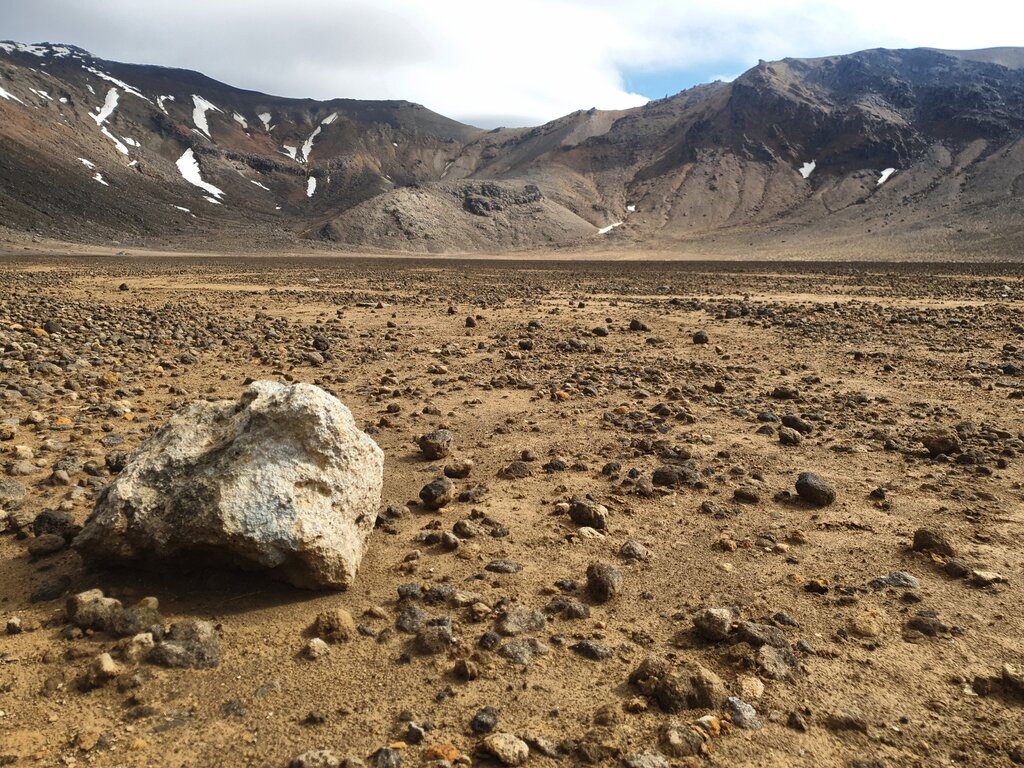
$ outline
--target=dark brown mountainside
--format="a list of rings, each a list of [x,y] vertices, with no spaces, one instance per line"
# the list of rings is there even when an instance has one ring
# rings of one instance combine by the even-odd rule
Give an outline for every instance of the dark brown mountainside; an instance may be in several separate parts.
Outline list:
[[[837,244],[890,256],[920,248],[957,255],[1013,257],[1024,238],[1024,50],[1011,48],[978,51],[872,50],[844,56],[763,62],[730,83],[710,83],[629,111],[579,111],[537,128],[482,131],[404,101],[296,100],[236,89],[194,72],[103,61],[69,45],[0,43],[0,221],[8,230],[79,242],[264,249],[305,241],[331,248],[376,248],[437,253],[565,246],[668,249],[690,245],[741,248],[772,242],[812,249]]]

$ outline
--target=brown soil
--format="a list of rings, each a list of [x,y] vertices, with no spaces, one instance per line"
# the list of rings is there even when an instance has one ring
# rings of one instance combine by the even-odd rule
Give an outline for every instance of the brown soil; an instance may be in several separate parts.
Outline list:
[[[487,704],[499,710],[497,731],[548,738],[563,755],[549,758],[534,747],[526,765],[621,765],[628,754],[659,749],[658,729],[669,719],[728,718],[727,707],[665,713],[628,684],[629,674],[649,655],[705,665],[757,710],[763,729],[724,727],[703,757],[669,759],[675,765],[1006,765],[1022,758],[1024,694],[1000,678],[1003,664],[1024,665],[1021,453],[1024,434],[1024,267],[998,266],[538,262],[154,257],[28,256],[0,261],[0,437],[0,472],[28,488],[19,515],[65,506],[82,523],[106,471],[91,481],[80,465],[138,445],[180,405],[203,397],[236,398],[247,377],[315,382],[338,394],[386,453],[384,505],[409,505],[409,513],[375,532],[354,588],[344,593],[309,593],[244,574],[88,571],[69,549],[34,560],[27,551],[32,536],[0,536],[0,619],[20,618],[24,630],[0,640],[0,763],[19,765],[178,766],[283,766],[306,749],[323,748],[361,759],[407,736],[403,713],[435,726],[422,743],[405,745],[403,765],[421,765],[427,746],[447,743],[478,761],[470,719]],[[66,640],[63,599],[29,602],[38,585],[66,576],[69,595],[95,586],[127,602],[155,595],[168,622],[196,618],[214,621],[221,635],[222,664],[211,670],[168,670],[141,663],[142,687],[122,692],[115,683],[83,694],[74,683],[91,660],[117,642],[102,633]],[[578,621],[553,617],[535,637],[551,649],[524,667],[476,645],[507,603],[539,610],[597,560],[614,563],[625,575],[621,593]],[[450,653],[423,655],[394,626],[400,585],[413,582],[476,593],[492,612],[477,619],[469,608],[420,604],[428,613],[453,617],[457,642]],[[700,608],[731,606],[746,620],[780,627],[797,662],[784,681],[768,678],[748,643],[702,641],[691,629]],[[476,463],[458,489],[485,484],[483,499],[430,512],[411,502],[446,463],[423,460],[414,438],[441,425],[455,433],[455,453]],[[300,658],[307,630],[319,610],[345,607],[367,631],[317,662]],[[946,573],[947,558],[909,550],[916,529],[944,531],[968,567],[996,572],[1007,581],[982,588]],[[485,515],[509,533],[466,538],[453,553],[417,540],[417,534],[450,531],[457,521]],[[608,530],[591,538],[555,506],[586,493],[609,509]],[[670,457],[691,457],[705,487],[649,488],[642,482]],[[795,448],[757,431],[764,411],[799,414],[814,428]],[[788,494],[803,471],[818,472],[838,489],[834,505],[815,509]],[[917,437],[935,426],[957,429],[963,450],[946,460],[930,458]],[[901,570],[918,579],[918,588],[869,587],[872,580]],[[587,638],[613,650],[603,662],[584,659],[569,647]],[[527,450],[533,475],[513,481],[498,474]],[[50,480],[56,461],[71,456],[80,460],[67,485]],[[649,561],[628,562],[617,553],[630,538],[650,550]],[[936,637],[913,630],[920,611],[937,611]],[[452,672],[458,658],[474,660],[481,675],[468,683]],[[522,572],[501,575],[484,569],[498,557],[522,563]],[[315,334],[329,338],[330,361],[309,357]],[[733,499],[739,486],[756,489],[755,504]],[[781,385],[796,389],[796,400],[772,397]],[[31,474],[16,474],[23,455],[34,465]],[[691,335],[703,328],[711,342],[695,345]],[[565,470],[542,468],[559,456]],[[40,330],[56,318],[63,330]]]

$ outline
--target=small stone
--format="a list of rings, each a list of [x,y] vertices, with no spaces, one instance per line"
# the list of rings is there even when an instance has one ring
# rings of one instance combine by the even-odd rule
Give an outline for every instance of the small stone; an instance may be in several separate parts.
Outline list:
[[[343,757],[332,750],[310,750],[292,759],[289,764],[289,768],[342,768],[344,761]]]
[[[975,586],[980,587],[987,587],[994,584],[1007,582],[1007,578],[996,571],[975,569],[971,571],[970,578],[970,583]]]
[[[45,533],[29,541],[28,546],[28,551],[31,556],[35,558],[41,558],[58,552],[62,550],[67,546],[67,542],[64,537],[57,534],[49,533]]]
[[[798,431],[792,428],[783,426],[778,429],[778,440],[781,445],[792,447],[798,446],[802,443],[803,437]]]
[[[307,659],[314,660],[320,659],[330,654],[330,647],[324,640],[319,637],[314,637],[309,640],[304,647],[303,654]]]
[[[494,733],[485,738],[481,744],[481,748],[484,753],[497,759],[502,765],[511,766],[518,766],[524,764],[529,756],[529,748],[526,742],[511,734],[503,733]]]
[[[109,653],[102,653],[94,659],[87,669],[83,682],[84,687],[89,689],[101,687],[120,675],[123,670],[113,659]]]
[[[597,602],[602,603],[609,601],[620,591],[623,578],[621,572],[613,565],[602,562],[596,562],[589,566],[586,573],[587,580],[586,589],[589,596]]]
[[[960,438],[956,431],[948,428],[937,427],[922,433],[918,438],[933,459],[942,455],[952,454],[961,451],[961,443]]]
[[[166,640],[157,645],[149,655],[149,660],[161,666],[170,667],[212,668],[219,665],[220,658],[219,643],[213,625],[206,621],[194,620],[172,624]]]
[[[449,504],[453,500],[454,494],[454,485],[451,480],[446,477],[441,477],[430,482],[421,489],[419,496],[424,505],[431,509],[439,509]]]
[[[423,654],[437,654],[447,652],[454,642],[454,635],[451,620],[446,617],[431,620],[417,632],[417,647]]]
[[[471,473],[474,466],[474,462],[467,458],[458,458],[451,461],[445,466],[443,472],[446,477],[454,479],[463,479],[468,477]]]
[[[125,623],[124,610],[121,602],[115,599],[104,597],[102,590],[94,589],[75,595],[68,599],[66,608],[68,619],[72,624],[83,629],[89,629],[110,632],[114,632]]]
[[[574,498],[570,505],[570,518],[578,525],[591,527],[596,530],[604,530],[607,525],[608,510],[605,506],[585,498]]]
[[[708,333],[704,330],[699,330],[694,332],[691,338],[692,342],[695,344],[701,345],[709,343],[709,337]]]
[[[498,631],[505,635],[510,636],[527,633],[535,633],[545,630],[547,619],[543,612],[523,607],[514,607],[505,612],[498,623]]]
[[[485,706],[476,713],[470,722],[470,727],[474,733],[482,735],[489,733],[496,727],[498,716],[498,712],[493,706]]]
[[[625,757],[623,763],[625,768],[671,768],[667,760],[660,754],[648,752],[642,753],[631,753]]]
[[[485,570],[495,573],[508,574],[517,573],[522,571],[523,567],[519,562],[506,559],[498,559],[490,561],[485,567]]]
[[[602,661],[612,657],[614,650],[610,647],[591,640],[584,640],[570,646],[570,649],[584,658],[594,661]]]
[[[716,642],[725,639],[731,633],[734,622],[738,619],[738,612],[733,608],[707,608],[700,611],[693,619],[694,628],[701,637]]]
[[[869,582],[869,586],[876,590],[891,587],[896,588],[917,589],[921,586],[917,578],[906,572],[896,571],[877,578]]]
[[[674,720],[670,720],[663,724],[659,732],[659,744],[663,752],[671,757],[678,758],[690,757],[703,754],[706,748],[706,736],[695,727]]]
[[[805,472],[800,474],[796,482],[796,490],[800,498],[817,507],[830,506],[836,499],[836,488],[829,482],[814,472]]]
[[[522,460],[516,460],[504,468],[499,472],[499,476],[505,479],[523,479],[532,475],[533,473],[532,469],[528,463]]]
[[[880,613],[873,610],[868,610],[859,614],[852,620],[850,628],[851,632],[855,635],[862,638],[872,639],[877,637],[881,634],[883,627]]]
[[[449,455],[454,439],[453,433],[446,429],[439,429],[423,435],[419,437],[417,442],[420,450],[427,459],[432,460],[436,460],[444,458]]]
[[[628,539],[622,546],[619,551],[620,557],[628,560],[647,561],[652,557],[649,549],[633,539]]]
[[[913,551],[929,552],[946,557],[955,557],[956,553],[954,548],[945,535],[935,530],[927,528],[920,528],[915,531],[912,546]]]
[[[726,704],[732,718],[732,722],[737,726],[744,729],[758,730],[764,726],[760,719],[759,719],[755,708],[748,703],[735,696],[731,696],[726,699]]]
[[[329,609],[318,614],[310,630],[316,637],[333,644],[345,643],[355,638],[357,633],[356,623],[350,613],[342,609]]]

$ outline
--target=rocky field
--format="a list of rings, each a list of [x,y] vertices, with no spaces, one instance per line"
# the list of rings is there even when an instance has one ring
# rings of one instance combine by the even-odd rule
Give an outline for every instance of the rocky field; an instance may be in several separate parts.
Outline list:
[[[692,766],[1000,766],[1024,763],[1024,266],[528,263],[426,260],[29,257],[0,262],[0,765],[193,766]],[[173,417],[243,409],[201,401],[238,401],[254,381],[315,384],[338,397],[384,452],[381,506],[354,524],[372,527],[357,575],[346,590],[302,590],[265,573],[203,567],[224,563],[215,549],[187,557],[142,551],[135,566],[114,568],[95,552],[116,552],[117,527],[79,536],[105,486],[134,467],[132,453]],[[208,466],[194,487],[208,489],[219,475]]]

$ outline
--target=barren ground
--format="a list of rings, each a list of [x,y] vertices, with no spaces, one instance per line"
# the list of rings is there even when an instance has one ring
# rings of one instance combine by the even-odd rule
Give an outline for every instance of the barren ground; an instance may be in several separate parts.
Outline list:
[[[666,749],[659,733],[669,719],[685,724],[711,714],[728,722],[729,705],[666,712],[627,680],[647,656],[703,665],[758,711],[760,730],[723,725],[698,757],[665,757],[675,765],[860,766],[1008,765],[1024,760],[1024,687],[1001,670],[1024,667],[1024,284],[1021,265],[529,263],[436,260],[51,257],[39,255],[0,260],[0,478],[24,487],[25,498],[7,502],[0,540],[0,619],[20,619],[21,631],[0,639],[0,765],[281,766],[314,747],[365,760],[379,748],[402,741],[403,765],[421,765],[430,746],[448,744],[483,765],[470,720],[485,705],[498,710],[497,728],[532,744],[526,765],[621,765],[628,755]],[[314,382],[337,394],[386,452],[384,505],[408,508],[375,531],[354,588],[344,593],[308,593],[242,573],[88,571],[71,549],[32,558],[32,520],[43,510],[64,509],[82,524],[109,473],[105,457],[135,447],[182,405],[200,398],[237,398],[248,377]],[[126,602],[155,595],[168,622],[206,618],[219,627],[222,661],[215,670],[183,670],[127,663],[124,679],[84,693],[76,682],[94,656],[115,647],[115,637],[69,632],[62,598],[95,586]],[[442,425],[455,433],[455,455],[475,462],[458,491],[484,485],[475,502],[454,502],[434,514],[416,503],[420,488],[445,466],[421,457],[414,438]],[[588,619],[548,614],[545,628],[521,635],[543,644],[526,666],[477,644],[511,606],[540,610],[565,593],[590,607]],[[446,653],[422,653],[412,636],[394,630],[400,584],[455,588],[416,603],[428,614],[453,618],[456,642]],[[714,642],[692,630],[699,609],[734,607],[739,619],[784,632],[784,669],[769,665],[749,624]],[[360,636],[314,662],[300,655],[317,612],[341,606],[362,626]],[[623,573],[621,593],[595,604],[582,588],[588,564],[610,562]],[[581,530],[557,504],[588,494],[609,510],[605,531]],[[836,486],[836,502],[817,509],[795,497],[795,479],[813,470]],[[955,430],[959,451],[932,459],[918,438],[933,427]],[[911,551],[914,532],[924,526],[947,536],[955,555]],[[653,470],[665,465],[694,469],[700,482],[675,487],[651,485]],[[780,445],[779,424],[764,414],[798,415],[805,433],[799,446]],[[465,519],[457,549],[430,543]],[[895,571],[912,575],[916,586],[869,585]],[[509,480],[501,472],[526,452],[529,476]],[[592,661],[571,648],[588,639],[610,655]],[[409,739],[407,719],[434,726],[419,745]],[[505,575],[485,569],[495,559],[514,560],[523,570]],[[631,539],[648,551],[646,559],[625,559],[619,549]],[[469,681],[452,671],[460,658],[470,660],[480,675]],[[53,599],[31,600],[42,585]]]

